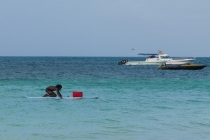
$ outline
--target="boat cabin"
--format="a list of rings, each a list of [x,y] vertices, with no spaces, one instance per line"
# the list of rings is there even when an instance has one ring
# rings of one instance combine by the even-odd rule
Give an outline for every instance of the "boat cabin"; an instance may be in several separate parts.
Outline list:
[[[150,55],[152,56],[148,56],[147,58],[156,58],[155,55]]]
[[[169,55],[165,54],[159,54],[159,58],[162,59],[171,59],[171,57]]]

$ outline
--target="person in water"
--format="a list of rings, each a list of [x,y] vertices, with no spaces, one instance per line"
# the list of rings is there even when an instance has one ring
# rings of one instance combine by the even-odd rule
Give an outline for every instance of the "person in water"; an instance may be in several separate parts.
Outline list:
[[[44,95],[42,96],[45,97],[56,97],[58,95],[62,100],[62,94],[61,96],[60,90],[62,89],[62,85],[58,84],[55,86],[50,86],[46,88],[46,92],[48,92]],[[53,92],[56,91],[57,95]]]

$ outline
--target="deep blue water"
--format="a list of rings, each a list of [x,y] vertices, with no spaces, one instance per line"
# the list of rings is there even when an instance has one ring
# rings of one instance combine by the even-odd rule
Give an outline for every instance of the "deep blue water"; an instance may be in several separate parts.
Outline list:
[[[120,66],[116,64],[123,59],[134,60],[144,60],[144,58],[130,57],[132,58],[108,57],[0,57],[0,92],[1,96],[0,107],[1,112],[0,119],[0,138],[6,140],[21,140],[25,139],[36,140],[46,139],[53,140],[57,139],[76,140],[90,139],[105,140],[105,139],[130,140],[144,139],[148,140],[167,139],[177,140],[210,139],[210,112],[209,108],[210,104],[210,58],[196,58],[195,63],[207,64],[207,67],[201,70],[157,70],[155,66]],[[65,99],[29,99],[26,97],[38,97],[43,95],[47,86],[59,84],[63,86],[61,92],[63,96],[71,96],[73,91],[82,91],[85,97],[99,96],[99,99],[83,99],[79,100]]]

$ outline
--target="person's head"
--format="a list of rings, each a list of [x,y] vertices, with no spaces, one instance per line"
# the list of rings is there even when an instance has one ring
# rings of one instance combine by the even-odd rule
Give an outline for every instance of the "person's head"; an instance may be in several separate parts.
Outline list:
[[[60,91],[62,87],[62,85],[58,84],[57,84],[56,86]]]

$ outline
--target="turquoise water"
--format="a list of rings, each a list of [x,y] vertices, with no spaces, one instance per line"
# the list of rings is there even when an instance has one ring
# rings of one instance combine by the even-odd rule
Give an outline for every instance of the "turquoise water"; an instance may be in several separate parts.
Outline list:
[[[137,140],[141,139],[150,140],[169,140],[187,140],[210,139],[210,81],[210,67],[208,66],[201,70],[189,71],[191,70],[157,70],[155,66],[118,66],[117,62],[125,58],[111,57],[0,57],[1,70],[0,71],[0,95],[1,93],[0,106],[1,113],[0,118],[0,139],[7,140],[55,140],[59,139],[68,140],[91,140],[95,139],[100,140]],[[50,85],[55,85],[59,83],[63,85],[61,92],[63,96],[71,96],[72,91],[82,91],[85,97],[99,96],[99,99],[83,99],[79,100],[65,99],[28,99],[27,96],[34,97],[42,96],[45,92],[45,88]],[[210,58],[197,58],[196,63],[210,64]],[[126,58],[129,60],[142,60],[145,58]]]

